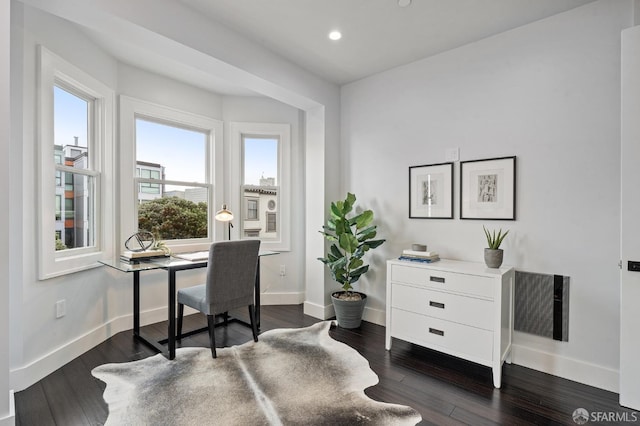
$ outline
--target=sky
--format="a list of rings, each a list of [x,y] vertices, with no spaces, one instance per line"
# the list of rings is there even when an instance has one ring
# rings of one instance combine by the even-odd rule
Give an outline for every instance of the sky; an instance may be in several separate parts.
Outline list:
[[[137,118],[136,123],[136,160],[160,164],[165,167],[165,179],[189,182],[205,182],[206,166],[206,137],[204,133],[192,130],[184,129]],[[87,111],[88,105],[86,101],[55,86],[54,91],[54,136],[55,144],[60,145],[74,144],[74,137],[78,135],[78,145],[87,147]],[[245,162],[244,184],[258,185],[260,177],[275,177],[277,181],[278,140],[271,138],[244,137],[244,151]]]

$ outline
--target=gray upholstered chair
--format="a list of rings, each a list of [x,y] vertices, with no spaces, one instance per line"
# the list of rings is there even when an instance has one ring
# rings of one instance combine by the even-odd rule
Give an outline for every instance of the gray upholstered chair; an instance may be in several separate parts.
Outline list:
[[[215,339],[214,333],[215,315],[226,314],[229,310],[241,307],[248,306],[251,325],[254,341],[258,341],[257,327],[255,315],[254,296],[255,284],[258,264],[259,240],[242,240],[213,243],[210,248],[205,284],[178,290],[178,320],[177,329],[178,341],[182,336],[182,327],[185,304],[207,315],[212,358],[216,358]]]

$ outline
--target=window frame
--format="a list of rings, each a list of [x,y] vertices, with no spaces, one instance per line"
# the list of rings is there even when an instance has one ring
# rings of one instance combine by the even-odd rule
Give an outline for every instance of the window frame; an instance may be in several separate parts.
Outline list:
[[[243,202],[244,194],[244,137],[265,138],[273,138],[278,139],[278,211],[276,227],[278,236],[276,239],[268,238],[261,239],[261,248],[266,250],[281,251],[290,251],[291,219],[291,192],[292,188],[291,173],[291,125],[286,123],[229,122],[229,136],[231,157],[230,174],[230,198],[229,209],[234,212],[234,208],[240,213],[245,207]],[[242,221],[242,215],[238,213],[236,221],[238,225],[240,238],[246,238]]]
[[[39,203],[38,224],[39,247],[38,278],[42,280],[100,266],[98,262],[111,256],[114,248],[113,227],[114,215],[113,188],[106,184],[113,179],[114,113],[115,95],[114,90],[42,46],[38,46],[38,86],[37,90],[38,122],[37,142],[38,148],[38,199]],[[61,177],[66,171],[90,177],[93,184],[92,196],[89,200],[94,217],[94,246],[55,251],[56,186],[58,171]],[[56,163],[54,144],[54,89],[55,85],[89,102],[88,117],[88,149],[90,153],[88,169],[77,169]]]
[[[221,185],[215,184],[222,181],[222,172],[223,123],[216,119],[139,99],[127,96],[119,95],[120,119],[120,157],[121,231],[119,237],[122,246],[130,235],[137,232],[138,202],[138,188],[141,183],[158,183],[158,179],[149,179],[136,176],[137,161],[136,156],[136,118],[172,126],[206,133],[206,156],[207,160],[205,172],[207,183],[182,182],[160,179],[162,183],[208,188],[208,234],[206,238],[171,240],[166,241],[167,246],[175,253],[181,252],[206,250],[218,235],[224,235],[222,224],[218,224],[213,218],[218,202],[222,198]]]

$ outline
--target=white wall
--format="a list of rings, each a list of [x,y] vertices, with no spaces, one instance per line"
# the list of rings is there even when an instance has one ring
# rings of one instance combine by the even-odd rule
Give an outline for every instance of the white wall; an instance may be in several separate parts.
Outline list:
[[[100,51],[72,26],[62,20],[54,18],[26,5],[21,22],[12,22],[15,28],[13,34],[23,45],[15,44],[21,55],[12,56],[12,66],[17,72],[12,84],[19,94],[12,99],[13,123],[16,129],[16,148],[11,153],[16,181],[11,184],[16,194],[10,206],[12,214],[11,221],[15,244],[14,277],[11,283],[11,354],[12,384],[18,391],[34,377],[45,375],[58,363],[73,358],[105,337],[105,326],[130,313],[132,303],[124,303],[130,292],[130,281],[115,274],[105,273],[101,268],[44,281],[38,281],[34,258],[37,248],[37,206],[36,199],[37,159],[35,103],[36,59],[36,44],[42,44],[110,86],[115,88],[117,80],[117,62]],[[55,301],[66,299],[67,315],[60,319],[55,319]]]
[[[342,93],[342,140],[344,151],[344,189],[354,191],[363,207],[374,208],[381,233],[389,241],[374,253],[374,273],[365,278],[360,288],[370,294],[369,315],[374,318],[385,308],[385,259],[394,257],[414,242],[425,243],[444,257],[482,262],[485,244],[482,225],[511,230],[504,244],[505,262],[522,270],[571,276],[569,343],[563,343],[516,332],[513,362],[611,390],[618,389],[619,308],[620,126],[620,31],[631,24],[631,2],[603,0],[445,53],[344,86]],[[445,149],[460,147],[460,160],[468,160],[517,155],[517,221],[504,221],[408,219],[408,166],[445,162]],[[454,207],[459,218],[459,196],[456,188]],[[454,183],[458,188],[460,164],[456,164]]]
[[[304,267],[304,216],[300,207],[304,205],[304,143],[304,123],[303,112],[298,109],[272,99],[263,97],[225,96],[223,102],[224,120],[225,124],[232,122],[287,123],[291,125],[291,196],[290,203],[292,210],[290,226],[291,232],[290,236],[291,242],[290,251],[283,252],[276,256],[269,256],[261,259],[261,289],[263,293],[261,300],[261,304],[299,304],[305,300]],[[228,155],[231,151],[231,141],[227,125],[225,131],[225,164],[231,164]],[[285,266],[285,275],[280,277],[280,264]],[[226,174],[226,183],[231,181],[229,174]],[[231,167],[227,167],[227,172],[231,171]]]
[[[239,121],[291,120],[296,159],[304,158],[303,118],[299,109],[274,100],[262,100],[258,97],[243,99],[222,96],[120,63],[97,47],[72,24],[29,5],[34,2],[17,3],[23,13],[12,19],[13,34],[19,52],[12,55],[11,66],[17,77],[11,86],[17,93],[12,100],[12,124],[17,130],[11,154],[12,174],[18,177],[11,185],[10,227],[13,242],[12,250],[17,253],[12,272],[11,292],[10,357],[12,387],[20,391],[114,333],[131,327],[131,276],[102,267],[39,282],[33,266],[33,255],[36,251],[36,177],[34,173],[37,151],[35,132],[37,124],[35,115],[36,45],[41,43],[58,55],[99,79],[117,92],[220,119],[224,119],[223,103],[228,106],[229,116]],[[256,78],[259,86],[279,93],[283,97],[314,111],[325,106],[306,97],[311,95],[330,104],[327,122],[321,125],[333,139],[319,143],[323,152],[326,146],[337,146],[338,123],[338,91],[336,87],[320,82],[312,75],[284,63],[266,51],[255,62],[268,61],[271,65],[271,73],[280,68],[279,77],[292,80],[296,84],[274,84],[264,77]],[[265,262],[263,281],[270,291],[277,290],[271,302],[276,302],[281,295],[294,294],[297,302],[304,289],[304,251],[274,257],[275,263],[270,266]],[[142,275],[142,323],[164,320],[166,314],[166,272],[155,272]],[[294,220],[293,244],[298,248],[303,246],[306,225],[303,208]],[[43,3],[60,13],[60,7],[74,18],[88,5],[69,2]],[[186,271],[180,278],[180,285],[190,285],[202,281],[204,271]],[[66,317],[55,319],[55,302],[66,299]],[[295,162],[293,176],[304,183],[302,162]],[[280,262],[287,262],[287,275],[284,280],[278,275]],[[241,44],[224,48],[231,50],[260,49]],[[199,55],[200,60],[215,64],[218,59]],[[302,200],[302,186],[296,186],[294,196]],[[248,115],[242,119],[239,108],[246,108]],[[139,33],[136,24],[131,24],[133,34]],[[306,93],[300,96],[296,91],[302,87]],[[112,21],[107,17],[95,25]],[[152,38],[146,30],[139,30]]]

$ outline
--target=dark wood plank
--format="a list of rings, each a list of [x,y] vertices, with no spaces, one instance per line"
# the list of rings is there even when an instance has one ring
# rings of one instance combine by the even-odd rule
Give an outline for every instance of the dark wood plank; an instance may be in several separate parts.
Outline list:
[[[52,373],[41,381],[43,389],[50,407],[54,422],[58,425],[87,425],[91,424],[75,395],[71,386],[61,368]]]
[[[15,394],[16,426],[23,426],[40,425],[45,426],[56,426],[50,408],[40,381],[26,389]]]
[[[379,383],[365,391],[368,396],[376,400],[413,406],[423,417],[422,425],[562,425],[574,424],[571,415],[576,408],[584,408],[591,412],[598,411],[621,413],[633,413],[619,406],[616,394],[515,365],[504,365],[502,389],[494,389],[489,368],[394,339],[391,351],[384,350],[385,328],[374,324],[363,322],[360,328],[351,330],[334,327],[330,330],[331,337],[351,346],[366,358],[379,378]],[[110,338],[31,387],[16,394],[16,425],[103,424],[108,414],[107,407],[102,398],[105,385],[91,375],[91,369],[106,363],[131,361],[153,356],[156,352],[134,339],[131,331],[125,331]],[[295,328],[308,326],[320,320],[304,315],[302,306],[263,306],[261,314],[262,332],[277,328]],[[225,327],[215,327],[217,347],[237,345],[253,340],[251,330],[241,324],[232,323]],[[176,347],[207,347],[210,343],[206,332],[183,338]],[[206,319],[202,314],[185,316],[184,331],[206,326]],[[159,340],[166,336],[167,326],[165,322],[144,326],[145,331]],[[242,309],[231,314],[244,319],[248,316]]]

